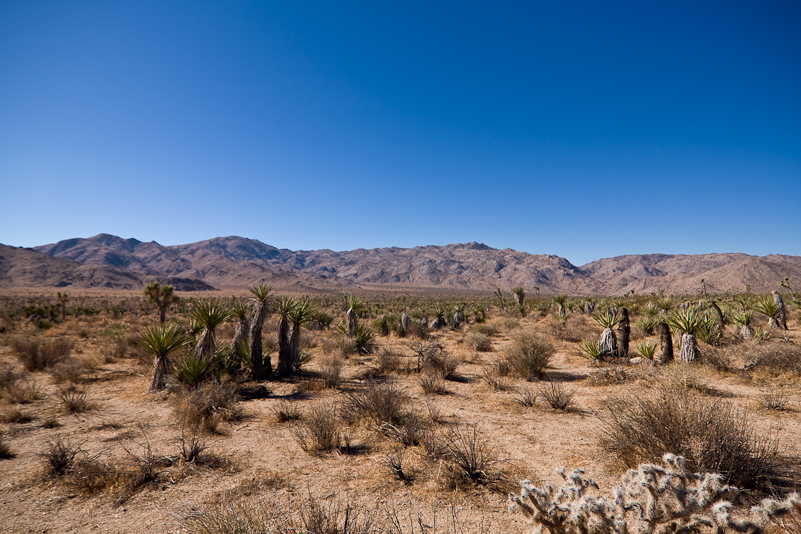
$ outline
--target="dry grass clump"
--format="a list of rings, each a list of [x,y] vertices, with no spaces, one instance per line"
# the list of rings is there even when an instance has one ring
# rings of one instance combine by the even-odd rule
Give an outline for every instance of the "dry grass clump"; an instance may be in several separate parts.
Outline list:
[[[540,386],[539,391],[539,395],[553,409],[561,411],[565,411],[572,407],[573,403],[573,399],[576,392],[576,388],[569,388],[558,382],[550,380]]]
[[[403,424],[406,413],[406,406],[408,399],[404,389],[391,382],[369,382],[364,390],[360,392],[346,394],[342,407],[342,417],[347,421],[353,423],[368,420],[377,426],[386,423],[396,426]]]
[[[11,346],[18,360],[20,361],[27,371],[32,372],[44,370],[54,365],[67,359],[73,348],[73,342],[67,339],[61,338],[44,338],[37,336],[19,337],[11,340]]]
[[[445,435],[443,442],[445,460],[452,469],[451,475],[451,482],[458,486],[465,479],[481,485],[491,482],[493,475],[491,468],[499,462],[488,438],[483,438],[474,424],[466,426],[457,426]]]
[[[22,378],[20,374],[15,371],[13,367],[7,364],[2,364],[0,367],[0,392],[4,391],[13,386],[16,382]]]
[[[0,460],[5,459],[10,459],[15,457],[16,455],[11,449],[6,440],[4,432],[0,432]]]
[[[179,411],[183,423],[194,429],[201,429],[209,433],[218,434],[222,433],[221,423],[235,421],[241,418],[242,414],[241,409],[238,404],[240,399],[236,387],[231,383],[216,381],[212,381],[204,384],[198,388],[184,393],[178,402]]]
[[[625,367],[619,366],[614,366],[610,367],[606,367],[592,373],[586,380],[587,384],[591,386],[604,386],[622,384],[637,379],[638,375]]]
[[[464,339],[464,344],[476,351],[481,352],[488,352],[492,351],[492,341],[489,335],[476,332],[469,332]]]
[[[335,354],[324,356],[320,361],[320,373],[323,383],[326,388],[338,388],[342,381],[342,372],[344,365],[344,359],[341,355]]]
[[[281,423],[289,422],[299,420],[302,416],[301,411],[297,404],[291,401],[283,400],[279,402],[278,406],[270,407],[270,410],[273,414],[278,422]]]
[[[627,467],[633,467],[642,462],[655,461],[670,452],[685,456],[690,470],[722,473],[726,482],[751,489],[767,489],[779,474],[781,464],[775,437],[757,430],[753,422],[745,413],[726,401],[709,399],[676,387],[663,387],[646,393],[631,393],[611,398],[607,403],[600,446]]]
[[[539,395],[538,391],[531,387],[525,386],[520,386],[515,389],[514,401],[521,406],[526,407],[535,407]]]
[[[590,337],[594,338],[598,338],[598,328],[592,323],[588,321],[584,315],[571,315],[564,319],[560,319],[558,316],[553,316],[547,327],[547,333],[556,339],[567,342],[576,343]]]
[[[74,414],[87,412],[93,407],[89,401],[87,392],[85,389],[74,387],[70,387],[66,388],[60,388],[56,395],[64,408],[69,413]]]
[[[690,365],[683,362],[674,362],[660,367],[655,377],[658,385],[669,388],[684,389],[692,390],[704,394],[713,394],[717,391],[709,386],[707,377],[703,374],[703,368],[696,365]]]
[[[445,386],[445,382],[437,373],[425,372],[419,376],[419,382],[425,394],[443,395],[448,393],[447,388]]]
[[[781,411],[789,410],[789,396],[782,390],[772,388],[763,392],[759,400],[761,407],[768,410]]]
[[[87,369],[85,363],[77,358],[69,356],[64,360],[53,365],[48,371],[57,383],[61,383],[65,382],[72,383],[77,383],[80,379]]]
[[[551,358],[555,352],[553,345],[548,341],[531,330],[518,333],[513,338],[511,343],[504,352],[504,361],[512,372],[516,375],[529,381],[542,378]]]
[[[496,391],[504,391],[510,388],[505,377],[509,374],[509,372],[502,362],[495,362],[484,367],[480,378],[492,389]]]
[[[772,376],[789,375],[796,377],[801,376],[801,346],[795,344],[778,342],[780,343],[770,343],[756,344],[750,347],[746,352],[746,356],[751,362],[747,367],[753,371],[760,371]]]
[[[399,353],[382,347],[376,354],[375,359],[376,368],[375,373],[379,375],[384,375],[402,372],[407,373],[411,370],[406,359],[403,355]]]
[[[479,334],[491,337],[497,334],[497,329],[493,325],[485,323],[477,323],[470,326],[468,332],[471,333]]]
[[[45,450],[38,455],[43,459],[44,469],[44,474],[46,478],[62,478],[69,472],[73,465],[74,460],[80,455],[86,455],[86,451],[81,448],[82,443],[77,445],[66,439],[47,440]]]
[[[342,441],[342,428],[337,407],[325,402],[321,402],[310,407],[306,412],[302,420],[293,430],[297,442],[304,451],[312,454],[334,450],[340,448]]]
[[[0,416],[0,422],[7,423],[19,424],[23,424],[28,423],[34,420],[33,416],[26,412],[21,411],[19,408],[14,408]]]

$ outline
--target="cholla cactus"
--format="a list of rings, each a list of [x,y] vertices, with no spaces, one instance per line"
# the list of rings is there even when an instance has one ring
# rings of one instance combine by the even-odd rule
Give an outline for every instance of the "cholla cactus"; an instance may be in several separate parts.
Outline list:
[[[540,490],[525,480],[520,495],[510,494],[511,508],[519,510],[535,524],[535,532],[554,534],[663,534],[679,532],[692,533],[711,532],[722,534],[730,530],[755,534],[762,533],[770,519],[791,513],[794,507],[801,510],[801,498],[795,493],[781,503],[767,498],[759,505],[749,509],[737,508],[730,501],[740,493],[736,487],[723,485],[721,475],[713,473],[699,474],[685,472],[684,458],[670,454],[663,456],[663,465],[642,464],[638,469],[628,471],[609,497],[598,497],[587,491],[599,486],[579,469],[566,476],[564,469],[557,471],[566,482],[557,490],[550,483]]]

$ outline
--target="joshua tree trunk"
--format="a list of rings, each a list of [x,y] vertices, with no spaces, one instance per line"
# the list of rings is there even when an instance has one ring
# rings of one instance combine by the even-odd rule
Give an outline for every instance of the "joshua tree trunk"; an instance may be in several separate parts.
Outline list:
[[[214,333],[208,329],[204,328],[200,340],[195,347],[193,351],[193,356],[196,358],[210,358],[214,351]]]
[[[301,326],[299,325],[292,325],[292,329],[288,344],[286,351],[280,350],[279,352],[278,373],[280,377],[287,377],[293,375],[294,363],[297,358],[299,349]]]
[[[263,359],[262,334],[262,330],[267,308],[267,302],[264,300],[257,303],[256,313],[250,326],[250,345],[249,343],[251,364],[253,368],[254,376],[258,381],[269,377],[271,370],[271,364],[269,356],[265,363]]]
[[[237,323],[233,339],[232,340],[232,346],[235,351],[237,346],[242,342],[247,340],[248,331],[250,326],[248,317],[241,317]]]
[[[286,316],[282,316],[279,321],[278,330],[279,358],[279,372],[282,372],[282,366],[286,366],[288,361],[291,367],[292,360],[290,342],[289,335],[290,337],[290,324],[288,319]]]
[[[599,344],[599,349],[600,353],[599,356],[613,356],[617,354],[617,340],[613,330],[610,328],[606,328],[603,332]]]
[[[166,379],[169,373],[168,361],[166,356],[155,357],[153,374],[150,386],[149,391],[154,392],[163,390],[166,386]]]
[[[681,340],[680,361],[689,363],[695,361],[697,354],[697,345],[695,336],[690,334],[684,333]]]
[[[787,330],[786,317],[786,310],[781,294],[777,291],[772,291],[774,302],[780,310],[779,318],[778,322],[784,330]]]
[[[405,312],[402,314],[401,321],[401,327],[404,333],[406,333],[408,329],[410,318]]]
[[[620,320],[618,324],[618,355],[622,357],[626,357],[629,351],[630,323],[627,308],[622,307],[620,311]]]
[[[566,313],[564,304],[560,303],[558,303],[558,313],[559,317],[565,317],[565,313]]]
[[[659,322],[660,338],[662,350],[660,361],[663,365],[674,359],[672,340],[669,325],[665,322]]]
[[[357,328],[357,317],[355,312],[352,308],[348,308],[346,315],[346,329],[348,337],[353,337]]]
[[[593,313],[595,306],[596,305],[594,301],[588,301],[585,305],[585,310],[587,314],[587,315],[591,315]]]
[[[454,314],[454,328],[460,328],[461,325],[464,321],[464,316],[462,312],[458,311]]]
[[[711,304],[712,308],[714,309],[718,319],[719,332],[724,333],[725,322],[724,317],[722,311],[715,301],[712,301]]]

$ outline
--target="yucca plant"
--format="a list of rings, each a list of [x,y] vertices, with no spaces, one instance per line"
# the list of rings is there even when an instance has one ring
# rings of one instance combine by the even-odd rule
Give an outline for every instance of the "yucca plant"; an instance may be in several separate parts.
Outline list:
[[[291,375],[294,368],[294,363],[298,360],[299,351],[301,327],[312,319],[314,315],[314,306],[308,299],[295,300],[294,305],[287,315],[288,322],[292,324],[292,332],[289,340],[288,353],[284,360],[279,352],[279,357],[278,370],[279,376],[285,377]]]
[[[516,302],[517,306],[522,306],[524,302],[526,294],[524,288],[520,286],[517,286],[511,290],[511,291]]]
[[[281,296],[276,303],[275,310],[279,317],[278,330],[279,369],[282,362],[292,362],[293,360],[291,353],[290,342],[290,335],[291,321],[289,316],[293,311],[297,304],[297,299],[287,296]]]
[[[565,317],[566,312],[565,309],[565,305],[567,301],[567,295],[558,294],[553,297],[553,302],[557,305],[559,317]]]
[[[658,326],[659,321],[656,315],[645,315],[638,320],[635,324],[645,335],[653,335],[657,326]]]
[[[771,328],[779,328],[780,326],[779,322],[780,318],[781,310],[780,308],[772,296],[764,296],[757,301],[754,306],[757,311],[767,316],[768,318],[768,326]]]
[[[157,327],[151,326],[145,327],[142,332],[140,339],[140,344],[146,349],[153,354],[155,358],[153,374],[149,390],[152,391],[158,391],[163,390],[166,386],[166,379],[169,374],[170,367],[168,357],[171,353],[183,347],[188,343],[188,339],[182,330],[173,325],[162,325]]]
[[[199,357],[193,353],[185,352],[179,354],[173,361],[173,372],[176,379],[181,383],[191,388],[197,388],[205,379],[209,377],[213,370],[213,363],[212,359],[202,356]]]
[[[701,326],[703,322],[703,315],[696,310],[691,308],[676,310],[668,319],[670,326],[682,333],[681,345],[679,359],[685,362],[693,362],[697,356],[697,344],[695,334]]]
[[[657,342],[647,340],[642,342],[638,346],[638,351],[640,355],[644,358],[649,360],[653,360],[657,346]]]
[[[202,327],[200,338],[193,352],[194,356],[198,358],[204,358],[211,360],[213,354],[216,348],[216,329],[231,317],[231,310],[228,304],[218,299],[210,298],[212,299],[198,299],[193,302],[193,306],[187,314],[190,319],[194,321]]]
[[[599,344],[600,356],[609,356],[617,354],[617,338],[613,330],[614,326],[618,324],[619,318],[617,314],[608,310],[603,313],[593,317],[593,320],[602,327],[604,327]]]
[[[250,299],[255,311],[253,319],[250,325],[250,333],[249,354],[254,376],[257,380],[261,380],[267,377],[271,374],[271,363],[269,355],[265,358],[263,353],[262,332],[264,322],[268,308],[268,299],[272,289],[269,285],[260,284],[249,290],[253,296]]]
[[[354,333],[353,340],[356,349],[359,353],[364,354],[372,353],[375,350],[376,346],[375,342],[376,334],[372,329],[363,325],[359,325]]]
[[[701,341],[710,345],[718,345],[722,340],[722,333],[718,319],[714,318],[711,314],[706,313],[702,315],[701,323],[696,333],[696,337]]]
[[[673,307],[674,303],[670,298],[666,297],[659,297],[654,301],[654,305],[663,313],[666,314]]]
[[[659,308],[652,302],[648,302],[646,305],[641,308],[642,314],[647,317],[656,317],[659,312]]]
[[[753,313],[747,310],[735,313],[732,319],[735,325],[739,328],[739,332],[743,339],[752,339],[754,332],[751,322],[753,321]]]
[[[232,348],[241,343],[246,343],[250,327],[250,322],[249,315],[251,308],[246,301],[235,297],[230,305],[231,317],[236,320],[236,326],[234,336],[231,343]]]
[[[579,342],[579,347],[584,354],[587,358],[593,361],[597,360],[599,357],[601,352],[597,341],[593,339],[586,339]]]

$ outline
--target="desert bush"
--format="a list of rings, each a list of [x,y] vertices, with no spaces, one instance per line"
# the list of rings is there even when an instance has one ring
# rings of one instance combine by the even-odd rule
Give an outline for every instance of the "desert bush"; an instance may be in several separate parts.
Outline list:
[[[77,445],[66,439],[54,439],[46,441],[46,449],[38,455],[43,459],[45,476],[49,478],[61,478],[67,474],[71,468],[76,457],[80,455],[85,455],[86,453],[81,447],[82,443]]]
[[[299,420],[301,417],[301,411],[296,403],[286,400],[281,400],[277,406],[270,407],[270,410],[276,418],[279,423],[281,423]]]
[[[545,383],[540,385],[539,390],[539,395],[554,409],[564,411],[571,407],[576,390],[573,388],[569,388],[558,382],[549,380]]]
[[[686,533],[713,532],[723,534],[729,530],[754,534],[761,534],[770,519],[789,515],[795,508],[801,508],[801,501],[796,493],[782,502],[766,499],[757,507],[736,506],[739,488],[725,485],[722,477],[715,473],[694,473],[685,469],[685,459],[668,453],[662,460],[661,465],[643,464],[627,472],[608,497],[597,497],[588,491],[600,487],[581,470],[576,470],[567,476],[563,468],[557,471],[565,482],[557,489],[550,484],[538,489],[527,481],[523,483],[520,495],[510,494],[512,509],[521,511],[536,527],[539,532],[546,531],[552,534],[592,533],[603,534],[640,534],[677,532]]]
[[[552,344],[532,331],[523,331],[514,336],[511,343],[504,352],[504,358],[512,371],[518,376],[530,381],[540,378],[544,375],[544,371],[555,351]]]
[[[796,376],[801,376],[801,346],[789,343],[765,343],[749,347],[746,353],[746,357],[749,361],[747,368],[753,371],[761,371],[774,376],[785,374]]]
[[[539,396],[538,391],[533,388],[526,386],[520,386],[515,389],[514,399],[516,403],[524,407],[534,407]]]
[[[23,411],[18,408],[14,408],[0,416],[0,422],[6,423],[23,424],[28,423],[34,420],[34,417],[28,413]]]
[[[513,317],[504,317],[497,320],[496,324],[500,330],[509,331],[516,329],[520,323],[520,319]]]
[[[635,326],[640,330],[642,334],[647,336],[654,335],[655,330],[659,322],[659,318],[654,315],[645,315],[639,319],[635,322]]]
[[[684,389],[693,390],[702,394],[708,394],[716,392],[709,385],[703,371],[696,366],[690,366],[686,365],[681,362],[673,362],[659,368],[655,383],[664,387],[675,389]]]
[[[468,333],[472,333],[479,334],[491,337],[497,334],[497,329],[491,324],[482,323],[480,324],[474,324],[469,327]]]
[[[300,422],[293,430],[297,442],[306,453],[316,453],[329,451],[340,448],[342,440],[342,429],[338,413],[337,407],[327,403],[318,403],[309,408]]]
[[[5,459],[10,459],[15,457],[16,455],[12,450],[8,444],[5,437],[4,433],[0,431],[0,460]]]
[[[429,394],[442,395],[447,393],[444,380],[436,373],[428,372],[424,372],[419,376],[419,381],[424,393]]]
[[[768,410],[782,411],[788,409],[789,401],[789,396],[784,392],[780,390],[771,388],[763,392],[760,397],[760,405],[764,408]]]
[[[69,340],[62,338],[52,338],[48,339],[37,336],[32,336],[25,338],[16,338],[12,340],[11,346],[14,351],[17,358],[29,372],[40,371],[48,368],[67,359],[73,348],[73,343]]]
[[[481,436],[475,424],[467,426],[458,426],[450,431],[444,439],[445,459],[457,472],[466,476],[475,483],[484,484],[491,480],[492,475],[489,471],[498,461],[488,439]]]
[[[84,362],[74,357],[70,356],[65,359],[57,363],[49,368],[49,372],[57,383],[61,383],[65,382],[72,383],[77,383],[82,375],[86,372],[87,368]]]
[[[293,523],[293,512],[284,504],[277,504],[254,506],[248,503],[236,501],[221,503],[219,507],[189,514],[183,521],[184,526],[188,534],[296,534],[297,530]]]
[[[88,395],[85,389],[74,387],[69,387],[65,388],[59,388],[56,395],[65,410],[69,413],[75,414],[89,411],[92,406],[88,399]]]
[[[344,364],[344,361],[342,357],[338,355],[330,355],[321,359],[320,364],[320,372],[325,388],[335,388],[340,385],[342,378],[341,376]]]
[[[498,391],[503,391],[507,390],[509,386],[505,377],[507,373],[505,373],[501,367],[495,362],[484,367],[480,378],[492,389]]]
[[[624,367],[616,366],[612,367],[607,367],[594,372],[587,378],[587,384],[594,386],[604,386],[624,383],[633,380],[636,376],[636,375]]]
[[[464,341],[465,345],[478,352],[490,352],[492,349],[492,341],[489,335],[474,332],[470,332],[465,336]]]
[[[4,391],[8,389],[14,385],[17,381],[21,379],[21,375],[16,372],[12,366],[5,364],[0,364],[0,392]]]
[[[400,387],[390,382],[369,382],[362,392],[346,394],[342,407],[342,415],[345,420],[351,422],[358,422],[366,419],[379,426],[385,422],[396,426],[402,424],[406,413],[406,406],[408,398],[404,390]]]
[[[41,387],[34,381],[28,379],[17,381],[6,387],[6,396],[10,402],[17,404],[27,404],[42,398],[43,396]]]
[[[378,429],[380,433],[404,446],[416,446],[420,444],[422,438],[422,434],[427,431],[430,425],[419,413],[411,412],[404,415],[402,424],[397,426],[387,423],[383,423]]]
[[[721,473],[726,482],[752,489],[766,489],[779,473],[781,462],[778,454],[775,436],[758,431],[746,413],[721,399],[713,400],[677,388],[664,387],[641,395],[633,393],[611,398],[607,403],[606,415],[602,418],[603,432],[600,442],[601,447],[626,466],[632,467],[641,462],[653,461],[672,451],[686,457],[690,470]]]
[[[228,382],[215,381],[206,382],[198,388],[184,393],[178,402],[179,412],[183,423],[193,429],[201,429],[210,433],[221,433],[220,425],[222,422],[238,420],[241,416],[241,409],[238,405],[239,397],[236,387]]]
[[[77,457],[72,463],[66,481],[75,492],[85,495],[94,495],[115,486],[122,480],[123,474],[117,466],[100,460],[94,457]]]
[[[334,499],[324,502],[310,494],[298,509],[299,523],[296,531],[311,534],[372,534],[379,531],[377,526],[372,519],[372,514],[366,513],[352,505],[347,501],[343,502],[339,499]]]
[[[408,366],[402,354],[393,351],[386,348],[383,348],[376,353],[375,361],[376,363],[376,373],[382,375],[404,371],[409,371]]]
[[[356,351],[361,354],[368,354],[373,352],[377,347],[375,340],[377,336],[373,330],[363,324],[356,327],[352,340]]]
[[[196,355],[188,351],[179,351],[173,358],[171,363],[172,367],[173,375],[178,382],[190,388],[197,388],[201,383],[212,375],[213,369],[213,359],[203,355]],[[228,361],[228,358],[220,358]]]

